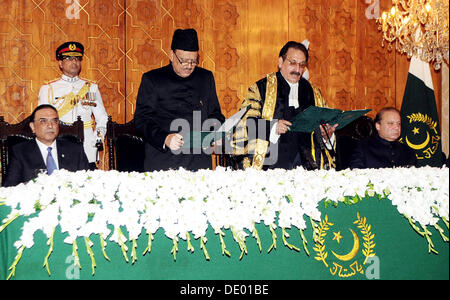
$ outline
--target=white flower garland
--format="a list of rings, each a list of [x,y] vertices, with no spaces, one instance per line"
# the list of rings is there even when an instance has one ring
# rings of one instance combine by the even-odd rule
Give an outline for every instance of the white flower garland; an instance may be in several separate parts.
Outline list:
[[[312,222],[321,220],[321,213],[318,208],[318,203],[323,200],[334,203],[368,195],[386,195],[417,231],[428,238],[426,226],[434,226],[445,240],[442,229],[436,224],[441,219],[448,225],[449,203],[449,168],[416,168],[375,169],[334,171],[306,171],[302,169],[287,171],[279,169],[262,172],[254,170],[233,171],[219,167],[215,171],[205,170],[194,172],[183,170],[142,173],[131,173],[112,171],[81,171],[74,173],[63,170],[55,171],[51,176],[43,175],[28,183],[9,188],[0,188],[0,206],[5,205],[12,208],[11,212],[0,224],[0,232],[18,217],[39,213],[25,221],[21,237],[14,244],[18,252],[11,276],[24,249],[33,247],[33,234],[41,229],[52,244],[55,228],[59,225],[62,233],[68,234],[64,242],[72,244],[74,253],[77,258],[77,238],[84,238],[87,246],[92,247],[89,237],[93,234],[100,236],[103,252],[108,260],[105,250],[107,240],[117,243],[122,249],[125,259],[129,259],[126,241],[132,241],[131,257],[133,263],[137,258],[135,253],[136,241],[143,230],[149,235],[149,246],[147,251],[151,251],[151,242],[156,231],[161,227],[168,238],[173,240],[172,252],[175,260],[178,249],[178,237],[188,242],[189,250],[193,251],[190,234],[200,241],[205,257],[210,259],[205,246],[208,226],[212,227],[221,240],[223,254],[229,255],[223,240],[223,230],[230,229],[242,252],[241,256],[246,253],[245,239],[251,233],[260,244],[255,224],[264,223],[272,231],[275,246],[276,235],[274,230],[279,226],[283,229],[283,242],[287,247],[298,249],[286,241],[285,228],[297,227],[301,232],[307,228],[303,216],[308,216]],[[120,229],[126,228],[128,238]],[[415,226],[417,221],[424,231]],[[93,259],[93,272],[96,263]]]

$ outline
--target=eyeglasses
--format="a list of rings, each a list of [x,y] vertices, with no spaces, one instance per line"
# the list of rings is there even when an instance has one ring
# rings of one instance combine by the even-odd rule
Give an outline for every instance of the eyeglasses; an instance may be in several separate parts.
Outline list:
[[[173,52],[175,56],[179,62],[181,66],[185,67],[190,66],[190,65],[195,66],[199,64],[198,58],[198,56],[196,60],[191,60],[185,61],[180,59],[177,55],[175,51]]]
[[[82,61],[82,57],[80,56],[67,56],[63,58],[63,60],[68,61]]]
[[[294,67],[298,65],[299,67],[299,68],[303,69],[307,66],[307,62],[306,61],[300,62],[296,62],[296,61],[289,58],[285,59],[287,60],[290,66]]]
[[[59,124],[59,118],[48,119],[46,118],[39,118],[41,119],[37,120],[38,121],[40,125],[46,125],[50,124],[54,125]]]

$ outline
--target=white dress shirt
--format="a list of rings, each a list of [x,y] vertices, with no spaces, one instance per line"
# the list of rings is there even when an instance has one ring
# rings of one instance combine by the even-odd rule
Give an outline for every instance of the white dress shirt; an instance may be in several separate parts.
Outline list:
[[[293,84],[286,80],[290,87],[289,98],[289,106],[293,106],[296,110],[299,106],[298,99],[298,87],[299,83],[298,82],[294,84]],[[269,139],[271,143],[277,143],[280,136],[276,131],[277,123],[276,123],[272,126]]]
[[[54,160],[58,170],[59,168],[58,156],[56,144],[56,140],[49,146],[46,145],[41,142],[36,138],[37,139],[35,139],[39,148],[45,164],[48,162],[46,162],[48,153],[47,147],[52,147],[51,153]]]
[[[298,82],[294,84],[293,84],[286,80],[290,87],[289,97],[289,101],[288,101],[290,108],[292,105],[296,110],[299,106],[298,98],[298,87],[299,83]],[[274,144],[278,142],[280,136],[276,131],[277,126],[277,122],[272,126],[269,138],[270,142]],[[335,137],[334,132],[327,143],[324,138],[323,140],[328,150],[331,150],[334,142]]]

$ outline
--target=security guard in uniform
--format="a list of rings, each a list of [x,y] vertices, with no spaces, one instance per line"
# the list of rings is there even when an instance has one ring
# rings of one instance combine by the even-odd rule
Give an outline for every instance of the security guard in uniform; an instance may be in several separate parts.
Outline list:
[[[103,140],[106,133],[107,115],[97,84],[79,77],[84,50],[83,44],[76,42],[66,42],[58,47],[56,51],[56,55],[62,75],[61,78],[51,81],[40,88],[38,105],[43,104],[51,104],[57,109],[61,121],[68,123],[74,123],[79,115],[84,123],[84,149],[88,159],[91,170],[96,168],[97,155],[98,151],[96,144]],[[92,119],[92,115],[94,116],[96,125],[96,131],[94,131],[94,123]]]

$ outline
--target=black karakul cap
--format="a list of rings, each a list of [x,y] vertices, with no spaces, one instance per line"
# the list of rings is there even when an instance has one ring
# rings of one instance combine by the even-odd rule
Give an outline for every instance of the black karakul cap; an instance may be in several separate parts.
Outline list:
[[[81,43],[73,41],[69,42],[66,42],[59,46],[56,51],[56,58],[57,60],[61,60],[65,57],[71,57],[78,56],[82,57],[84,53],[84,47]]]
[[[174,31],[171,47],[172,51],[177,49],[187,51],[198,51],[199,49],[197,33],[195,29],[189,28],[191,29],[178,29]]]

